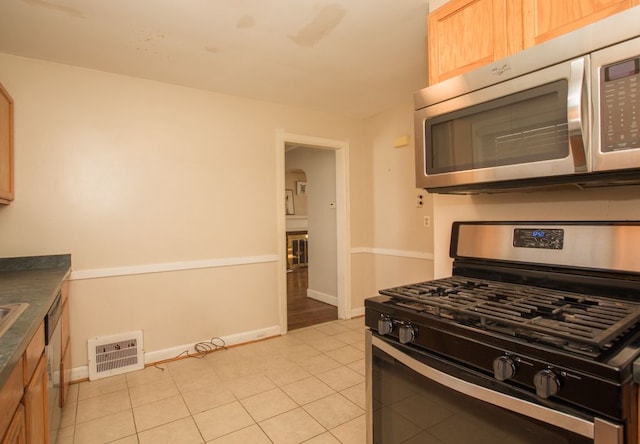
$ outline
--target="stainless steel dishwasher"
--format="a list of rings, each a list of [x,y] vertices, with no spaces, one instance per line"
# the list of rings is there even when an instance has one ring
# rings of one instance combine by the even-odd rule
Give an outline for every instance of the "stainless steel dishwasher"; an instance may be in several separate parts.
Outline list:
[[[62,347],[61,328],[62,302],[62,293],[59,292],[47,314],[45,321],[46,343],[48,387],[48,401],[49,423],[50,444],[56,444],[58,432],[60,426],[62,410],[60,399],[60,376]]]

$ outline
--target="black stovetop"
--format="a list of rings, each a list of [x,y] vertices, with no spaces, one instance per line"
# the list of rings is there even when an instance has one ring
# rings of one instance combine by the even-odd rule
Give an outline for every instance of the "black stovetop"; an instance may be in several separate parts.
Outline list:
[[[640,303],[545,288],[458,276],[401,286],[379,291],[392,299],[389,304],[407,308],[428,317],[450,320],[460,324],[513,337],[522,338],[551,347],[595,358],[615,347],[640,321]]]

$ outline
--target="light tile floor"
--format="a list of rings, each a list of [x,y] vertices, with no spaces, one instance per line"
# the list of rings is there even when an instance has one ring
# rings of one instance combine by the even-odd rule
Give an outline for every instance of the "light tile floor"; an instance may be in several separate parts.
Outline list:
[[[58,444],[112,443],[127,444],[165,443],[266,444],[327,443],[360,444],[365,443],[365,400],[364,317],[350,320],[330,322],[290,332],[283,336],[214,352],[201,359],[186,358],[135,372],[70,386],[69,402],[64,410]]]

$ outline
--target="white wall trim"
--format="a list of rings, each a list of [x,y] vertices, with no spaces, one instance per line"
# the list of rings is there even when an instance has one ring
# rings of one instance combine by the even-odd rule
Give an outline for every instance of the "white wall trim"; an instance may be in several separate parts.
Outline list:
[[[353,309],[352,308],[351,315],[352,318],[357,317],[364,316],[365,314],[365,306]]]
[[[278,255],[265,255],[261,256],[234,257],[209,259],[204,260],[164,263],[137,265],[122,267],[101,268],[81,270],[73,270],[70,277],[71,280],[77,280],[103,278],[121,276],[153,273],[170,272],[186,270],[210,268],[222,267],[272,262],[276,262],[280,259]]]
[[[325,303],[329,304],[333,306],[338,306],[338,300],[337,296],[332,295],[311,289],[307,289],[307,297]]]
[[[414,251],[403,250],[389,249],[385,249],[369,247],[357,247],[351,249],[351,254],[371,254],[391,256],[410,258],[428,260],[434,260],[434,256],[433,253],[429,253]]]
[[[168,272],[198,269],[222,267],[275,262],[279,260],[279,254],[273,255],[235,257],[208,259],[202,260],[139,265],[79,270],[73,270],[70,277],[71,280],[95,279],[131,275]],[[433,254],[414,251],[375,248],[369,247],[357,247],[350,250],[351,254],[374,254],[428,260],[434,260]]]
[[[236,345],[277,336],[280,336],[280,326],[270,326],[262,329],[244,332],[221,337],[226,346]],[[175,358],[187,351],[192,354],[196,353],[194,347],[196,343],[177,346],[144,354],[144,361],[145,365],[150,365]],[[71,372],[71,381],[77,381],[89,378],[89,370],[88,365],[73,368]],[[209,342],[211,338],[201,340],[201,342]]]

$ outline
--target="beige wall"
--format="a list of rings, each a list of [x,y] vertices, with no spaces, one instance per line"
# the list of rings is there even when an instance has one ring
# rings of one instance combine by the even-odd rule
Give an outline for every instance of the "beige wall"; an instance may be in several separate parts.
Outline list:
[[[349,141],[350,164],[357,167],[348,173],[353,189],[368,189],[369,173],[357,166],[367,163],[362,121],[305,110],[291,108],[145,80],[0,54],[0,79],[15,100],[15,202],[0,209],[0,256],[8,257],[71,252],[74,272],[71,284],[71,307],[73,367],[85,365],[87,338],[143,329],[147,354],[176,348],[217,335],[249,340],[278,331],[278,275],[285,267],[277,254],[277,244],[284,236],[275,228],[282,209],[275,204],[282,190],[276,188],[276,130]],[[363,306],[361,282],[352,281],[352,308]],[[360,204],[350,209],[353,225],[363,222]],[[357,233],[352,238],[361,245],[370,241]]]
[[[429,12],[433,12],[436,9],[442,6],[451,0],[429,0],[428,2]]]
[[[278,165],[278,135],[280,131],[347,142],[351,263],[350,314],[363,314],[363,300],[383,286],[431,276],[431,230],[422,227],[422,214],[432,214],[428,196],[422,209],[415,208],[412,147],[393,149],[394,138],[412,132],[412,109],[410,101],[365,121],[271,104],[108,73],[0,54],[0,80],[15,100],[15,202],[0,209],[0,257],[72,253],[71,314],[74,377],[81,376],[87,362],[87,339],[135,330],[143,330],[148,361],[174,357],[196,342],[220,335],[238,343],[280,333],[279,294],[285,265],[277,251],[285,233],[278,233],[278,218],[284,216],[277,200],[283,198],[277,171],[284,173],[284,165]]]
[[[382,288],[430,279],[433,275],[433,235],[432,226],[424,227],[424,217],[433,215],[432,197],[423,190],[415,189],[414,152],[413,104],[410,98],[405,102],[366,121],[367,140],[370,140],[372,152],[372,186],[371,190],[373,198],[372,211],[373,264],[375,271],[375,286],[368,289],[369,295],[373,295]],[[396,140],[408,135],[410,144],[395,148]],[[420,209],[417,204],[419,194],[423,196],[423,205]],[[354,192],[352,200],[357,198]]]

